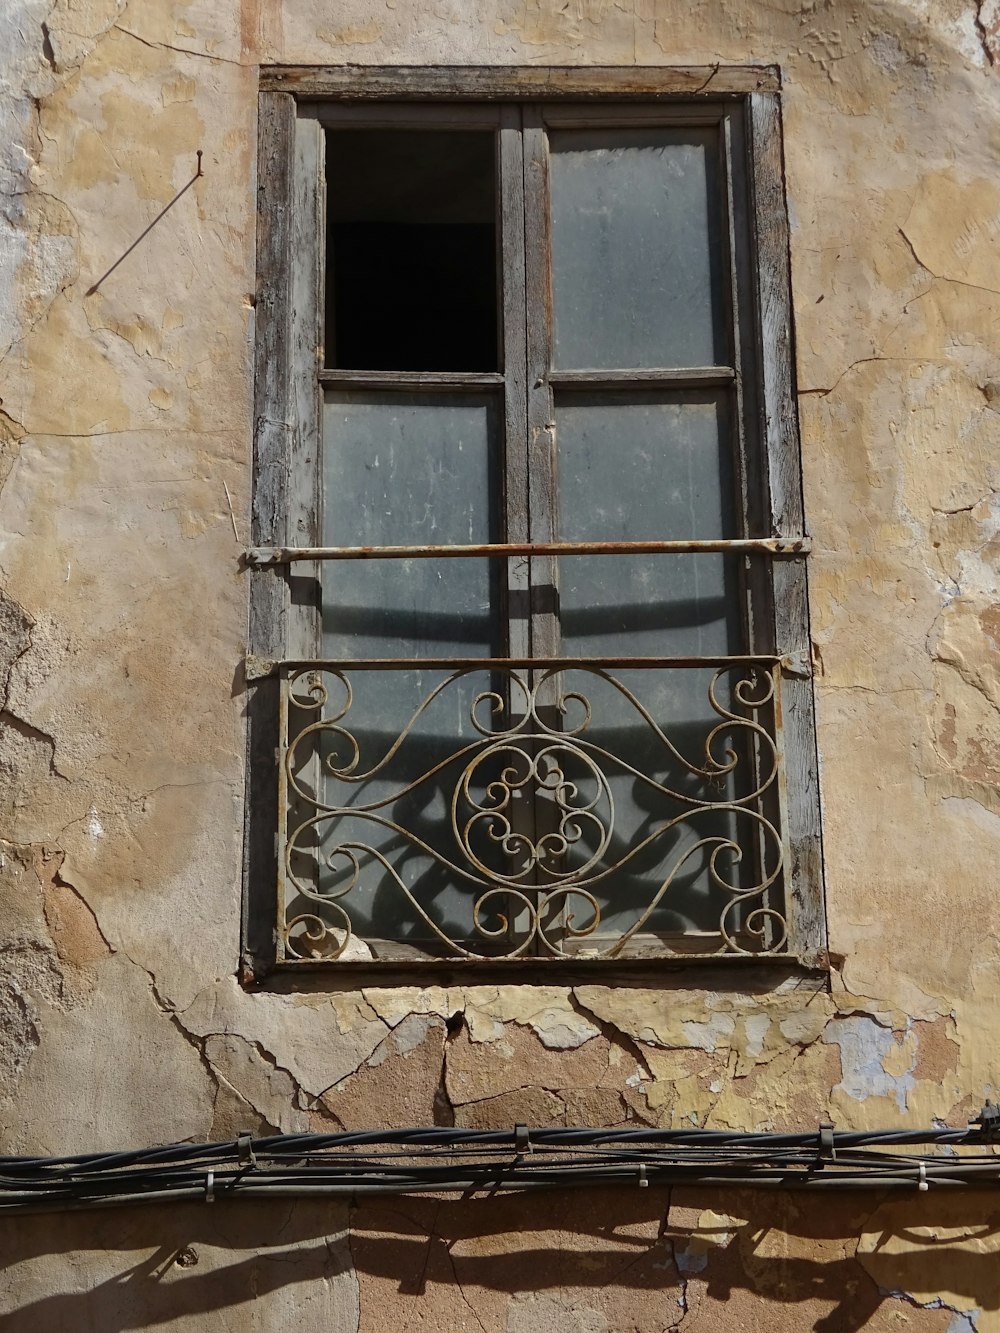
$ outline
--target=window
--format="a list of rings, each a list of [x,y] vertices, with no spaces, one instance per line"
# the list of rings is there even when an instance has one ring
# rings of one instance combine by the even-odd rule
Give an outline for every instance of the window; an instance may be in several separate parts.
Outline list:
[[[732,70],[694,97],[691,71],[408,71],[285,71],[261,97],[256,496],[251,605],[251,702],[248,942],[255,962],[268,951],[277,871],[276,963],[300,966],[590,964],[736,956],[816,961],[822,942],[817,801],[805,592],[805,553],[790,361],[786,242],[777,101],[770,71]]]

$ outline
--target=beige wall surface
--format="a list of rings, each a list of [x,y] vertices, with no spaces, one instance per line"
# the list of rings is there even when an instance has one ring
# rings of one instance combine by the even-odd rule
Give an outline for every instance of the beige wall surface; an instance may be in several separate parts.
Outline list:
[[[1000,518],[1000,9],[995,0],[137,0],[7,0],[0,10],[0,1111],[6,1153],[48,1153],[337,1126],[571,1124],[791,1128],[963,1124],[999,1080],[1000,604],[996,575]],[[829,982],[665,975],[661,985],[387,987],[351,992],[291,984],[246,990],[238,982],[248,582],[237,557],[247,540],[251,450],[257,68],[277,64],[780,65],[812,602],[831,966]],[[0,1320],[10,1330],[423,1329],[646,1331],[1000,1329],[1000,1206],[984,1193],[847,1200],[653,1189],[534,1198],[183,1206],[0,1223]],[[192,175],[201,148],[205,173],[93,295],[87,292]]]

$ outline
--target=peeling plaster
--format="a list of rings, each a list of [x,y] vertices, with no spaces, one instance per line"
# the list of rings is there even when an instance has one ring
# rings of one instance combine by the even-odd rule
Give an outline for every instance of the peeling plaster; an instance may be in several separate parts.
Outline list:
[[[900,1111],[907,1110],[907,1094],[915,1084],[911,1074],[915,1063],[915,1055],[910,1058],[909,1066],[897,1075],[889,1071],[893,1063],[898,1064],[898,1054],[901,1048],[895,1043],[893,1033],[866,1016],[856,1015],[834,1020],[826,1027],[822,1040],[840,1046],[843,1078],[833,1091],[842,1091],[859,1102],[873,1096],[893,1097]]]

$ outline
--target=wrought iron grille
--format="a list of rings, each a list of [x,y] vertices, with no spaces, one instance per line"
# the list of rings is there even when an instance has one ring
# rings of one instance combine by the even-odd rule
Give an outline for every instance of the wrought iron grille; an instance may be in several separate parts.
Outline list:
[[[784,893],[788,859],[781,738],[781,659],[759,656],[700,659],[314,661],[281,665],[278,961],[574,959],[783,953],[788,940]]]

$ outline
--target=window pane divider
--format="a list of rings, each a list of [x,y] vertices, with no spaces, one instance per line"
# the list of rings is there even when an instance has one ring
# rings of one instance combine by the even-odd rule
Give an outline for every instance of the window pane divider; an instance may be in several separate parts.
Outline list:
[[[504,384],[504,376],[497,372],[445,372],[324,369],[319,372],[319,383],[324,386],[399,389],[408,390],[462,388],[494,388]]]
[[[551,371],[548,377],[552,387],[611,388],[627,388],[631,387],[672,389],[722,387],[733,384],[737,377],[735,369],[727,366],[713,367],[576,370]]]

